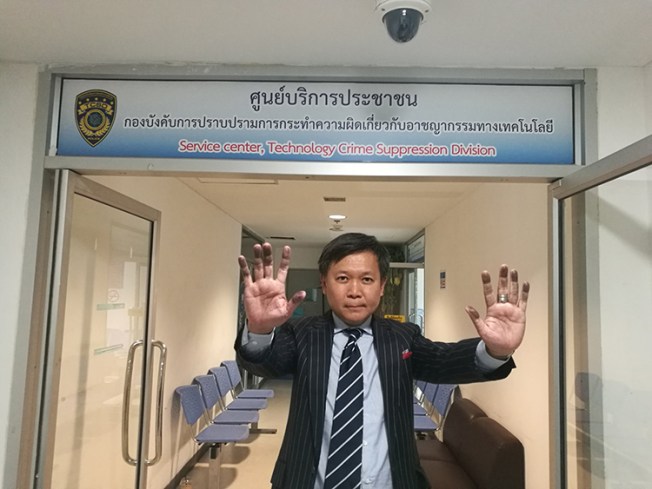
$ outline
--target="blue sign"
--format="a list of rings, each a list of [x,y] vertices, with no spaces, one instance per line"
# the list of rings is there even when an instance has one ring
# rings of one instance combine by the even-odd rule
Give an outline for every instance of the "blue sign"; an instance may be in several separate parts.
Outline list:
[[[62,85],[58,122],[57,156],[190,158],[336,162],[459,163],[574,164],[573,86],[558,86],[412,83],[402,84],[369,83],[174,81],[64,79]]]

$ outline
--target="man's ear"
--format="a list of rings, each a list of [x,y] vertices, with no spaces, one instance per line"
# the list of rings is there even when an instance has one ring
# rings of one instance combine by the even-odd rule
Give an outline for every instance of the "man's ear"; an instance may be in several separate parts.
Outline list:
[[[381,297],[385,294],[384,293],[385,286],[387,282],[387,278],[384,278],[381,283],[381,288],[380,295]]]
[[[320,276],[320,286],[324,295],[326,295],[326,285],[325,278],[322,276]]]

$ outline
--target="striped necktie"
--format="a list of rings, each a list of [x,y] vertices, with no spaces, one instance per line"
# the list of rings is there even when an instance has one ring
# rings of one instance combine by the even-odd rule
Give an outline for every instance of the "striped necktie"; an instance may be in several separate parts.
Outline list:
[[[363,438],[363,376],[362,361],[359,349],[356,343],[362,334],[362,330],[357,328],[348,328],[343,330],[349,337],[346,345],[342,353],[336,398],[334,408],[328,459],[325,478],[324,489],[351,489],[359,487],[361,483],[362,450]]]

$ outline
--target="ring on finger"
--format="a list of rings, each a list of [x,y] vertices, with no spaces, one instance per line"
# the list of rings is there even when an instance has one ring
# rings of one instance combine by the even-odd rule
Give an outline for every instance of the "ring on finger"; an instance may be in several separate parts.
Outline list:
[[[498,297],[498,302],[501,303],[507,303],[509,298],[508,294],[499,294]]]

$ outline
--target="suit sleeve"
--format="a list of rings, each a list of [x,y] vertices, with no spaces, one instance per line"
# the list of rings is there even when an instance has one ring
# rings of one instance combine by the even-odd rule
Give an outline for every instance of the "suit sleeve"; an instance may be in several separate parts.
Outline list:
[[[244,330],[239,331],[237,335],[235,344],[236,358],[239,364],[248,371],[253,374],[265,378],[274,378],[289,374],[294,372],[296,363],[297,352],[294,328],[290,323],[286,323],[274,329],[274,337],[270,345],[266,347],[257,349],[247,349],[242,343]]]
[[[480,338],[465,339],[455,343],[436,342],[430,340],[417,332],[412,339],[412,365],[414,378],[436,383],[460,384],[496,380],[507,377],[515,365],[512,358],[496,370],[488,371],[479,368],[476,361],[476,351]]]

